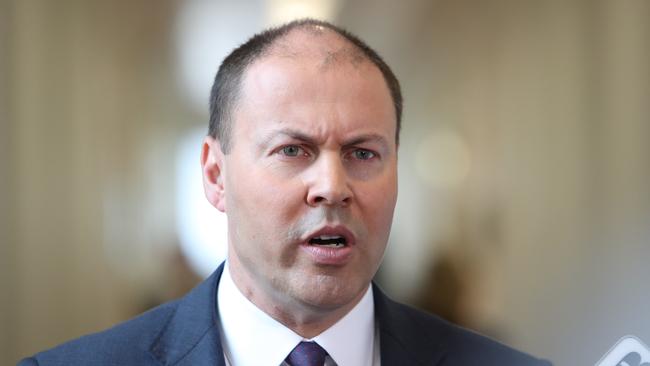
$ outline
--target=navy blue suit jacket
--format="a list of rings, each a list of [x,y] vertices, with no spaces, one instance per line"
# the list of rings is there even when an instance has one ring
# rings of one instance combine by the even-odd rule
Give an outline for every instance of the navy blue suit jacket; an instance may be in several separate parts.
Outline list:
[[[219,331],[220,320],[216,303],[218,283],[223,269],[223,263],[211,276],[182,298],[155,308],[135,318],[102,332],[85,336],[20,361],[19,366],[39,365],[46,366],[94,365],[98,366],[159,365],[225,366]],[[547,362],[538,360],[485,337],[448,323],[435,316],[421,312],[391,300],[373,284],[375,308],[379,326],[381,361],[382,366],[405,365],[468,366],[472,365],[491,366],[532,366],[551,365]]]

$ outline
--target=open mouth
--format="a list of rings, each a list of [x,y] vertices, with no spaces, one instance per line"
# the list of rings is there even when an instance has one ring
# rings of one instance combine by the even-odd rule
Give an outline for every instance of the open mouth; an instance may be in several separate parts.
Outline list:
[[[341,248],[347,245],[347,241],[345,237],[340,235],[321,235],[313,237],[309,240],[309,244],[319,246],[331,248]]]

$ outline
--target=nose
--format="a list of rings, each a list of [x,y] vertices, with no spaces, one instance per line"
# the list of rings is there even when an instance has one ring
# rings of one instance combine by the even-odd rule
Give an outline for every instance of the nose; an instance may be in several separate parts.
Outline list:
[[[319,205],[336,206],[346,206],[350,204],[353,196],[348,175],[339,155],[334,153],[328,154],[323,153],[312,166],[309,170],[307,181],[308,188],[306,200],[308,205],[315,207]]]

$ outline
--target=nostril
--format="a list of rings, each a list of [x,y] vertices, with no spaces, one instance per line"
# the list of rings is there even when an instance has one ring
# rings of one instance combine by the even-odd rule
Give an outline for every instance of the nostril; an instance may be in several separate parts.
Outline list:
[[[308,203],[312,205],[340,205],[345,206],[349,205],[351,201],[351,197],[330,198],[320,195],[322,196],[317,196],[307,199]]]
[[[307,193],[305,200],[308,205],[325,205],[334,206],[341,205],[348,206],[353,200],[353,195],[351,189],[347,186],[347,182],[332,182],[332,184],[326,180],[319,180],[309,184],[307,188]]]

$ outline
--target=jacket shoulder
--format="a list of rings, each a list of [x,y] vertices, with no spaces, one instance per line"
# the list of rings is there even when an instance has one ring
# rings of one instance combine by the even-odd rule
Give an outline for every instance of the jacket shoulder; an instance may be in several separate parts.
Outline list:
[[[123,364],[153,365],[158,363],[148,350],[172,317],[177,307],[178,300],[154,308],[132,319],[116,325],[106,330],[97,333],[91,334],[69,341],[51,349],[43,351],[21,361],[18,366],[40,365],[103,365],[107,364],[114,365]]]
[[[218,312],[216,306],[216,287],[224,267],[222,263],[210,277],[201,283],[180,299],[156,307],[130,320],[98,333],[88,335],[71,341],[21,361],[20,366],[39,365],[96,365],[100,366],[129,365],[146,365],[175,364],[187,357],[191,359],[212,359],[220,361],[223,356],[216,326],[218,322]]]
[[[393,301],[384,297],[381,313],[386,320],[382,334],[393,338],[395,342],[400,342],[414,354],[426,355],[420,358],[423,364],[429,364],[432,359],[426,356],[427,353],[440,352],[440,365],[448,365],[515,366],[551,366],[548,361],[541,360],[510,347],[500,342],[475,332],[450,323],[436,316]]]

